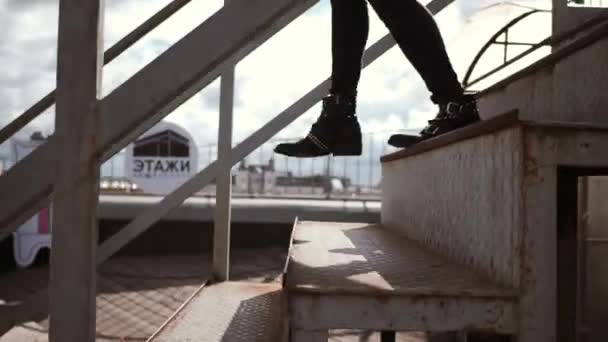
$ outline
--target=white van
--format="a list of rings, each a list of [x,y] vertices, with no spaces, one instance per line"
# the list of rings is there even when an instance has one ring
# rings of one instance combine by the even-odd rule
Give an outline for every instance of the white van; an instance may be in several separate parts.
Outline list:
[[[51,232],[52,212],[52,208],[43,208],[39,213],[35,215],[17,229],[17,231],[13,234],[14,238],[14,255],[17,265],[21,267],[26,267],[31,265],[40,251],[44,248],[50,249],[51,243]],[[10,164],[14,165],[34,150],[38,146],[44,143],[44,139],[40,139],[34,136],[29,140],[11,139],[11,149]]]

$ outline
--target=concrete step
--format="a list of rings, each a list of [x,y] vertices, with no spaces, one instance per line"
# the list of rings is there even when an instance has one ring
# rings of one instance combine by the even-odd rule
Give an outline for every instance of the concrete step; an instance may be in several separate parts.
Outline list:
[[[570,341],[576,329],[577,283],[580,272],[577,268],[578,176],[608,174],[608,126],[521,121],[514,112],[452,132],[382,158],[382,179],[383,195],[381,221],[384,227],[404,235],[445,257],[487,277],[496,283],[519,290],[519,302],[521,341],[556,341],[558,336]]]
[[[608,69],[603,61],[608,60],[608,14],[604,13],[592,21],[593,25],[589,25],[573,39],[569,40],[551,54],[482,91],[478,103],[481,117],[487,119],[514,109],[519,111],[521,119],[542,122],[568,122],[608,124],[608,118],[605,114],[605,109],[608,105],[608,98],[605,94],[605,90],[608,85]]]
[[[468,329],[512,333],[516,326],[516,314],[513,307],[518,295],[514,290],[497,285],[488,279],[446,259],[410,240],[377,224],[353,223],[301,222],[296,225],[287,267],[284,286],[288,296],[288,302],[293,337],[299,330],[314,331],[338,328],[343,329],[449,331]]]
[[[223,282],[201,288],[148,341],[153,342],[197,341],[202,342],[253,342],[286,341],[287,335],[287,316],[285,312],[284,298],[280,284],[265,284],[241,282]]]

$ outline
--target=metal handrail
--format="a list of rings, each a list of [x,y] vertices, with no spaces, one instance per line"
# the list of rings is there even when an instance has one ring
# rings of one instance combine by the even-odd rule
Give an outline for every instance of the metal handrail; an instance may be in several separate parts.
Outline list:
[[[550,13],[551,11],[546,10],[534,9],[523,14],[510,21],[493,35],[483,46],[474,58],[466,73],[462,83],[463,83],[463,87],[468,88],[502,69],[503,68],[515,62],[515,58],[509,62],[508,57],[508,49],[509,45],[530,46],[531,48],[527,50],[528,54],[545,44],[538,46],[537,45],[546,41],[544,39],[541,43],[509,42],[509,33],[510,29],[529,16],[539,13]],[[494,45],[504,45],[503,60],[504,61],[502,65],[479,77],[472,81],[470,79],[481,58],[489,48]],[[498,38],[505,33],[505,40],[499,42]],[[517,61],[525,56],[516,56]]]
[[[188,198],[207,185],[221,173],[229,173],[232,167],[244,158],[302,115],[320,101],[329,91],[330,79],[328,78],[314,88],[307,94],[298,100],[228,152],[228,162],[220,166],[217,160],[211,163],[204,169],[161,200],[156,206],[145,211],[98,247],[97,264],[101,264],[127,244],[184,202]],[[362,62],[362,68],[366,67],[376,60],[397,44],[391,35],[387,34],[366,50]],[[45,306],[48,301],[48,292],[44,290],[31,296],[22,304],[29,308],[39,308]],[[456,0],[433,0],[426,6],[432,14],[437,14]],[[24,313],[17,319],[12,323],[17,324],[29,319],[30,312]]]
[[[191,1],[192,0],[174,0],[159,11],[107,50],[104,54],[104,65],[108,64],[165,21]],[[16,133],[52,106],[55,102],[55,94],[56,90],[53,90],[11,122],[0,130],[0,145],[6,141]]]
[[[155,207],[148,209],[101,245],[98,251],[98,263],[105,261],[136,237],[178,207],[188,198],[205,187],[221,173],[229,173],[232,167],[306,112],[316,104],[328,93],[330,86],[330,78],[328,78],[313,89],[236,146],[231,149],[229,153],[230,161],[225,169],[220,168],[217,159],[160,201]],[[397,44],[392,35],[387,34],[366,50],[362,62],[362,68],[365,68]],[[456,0],[433,0],[426,6],[431,13],[436,14]]]
[[[509,60],[507,60],[501,65],[489,71],[472,81],[468,81],[482,55],[486,52],[491,45],[497,44],[501,45],[506,42],[497,42],[497,38],[505,31],[505,28],[509,28],[516,24],[527,16],[535,13],[544,12],[539,10],[535,10],[526,13],[510,22],[492,37],[482,48],[469,68],[463,82],[463,86],[468,90],[473,85],[482,81],[511,65],[541,48],[545,46],[556,46],[595,26],[608,21],[608,10],[603,11],[591,19],[571,30],[555,35],[550,36],[535,44],[529,44],[530,48],[517,55]]]

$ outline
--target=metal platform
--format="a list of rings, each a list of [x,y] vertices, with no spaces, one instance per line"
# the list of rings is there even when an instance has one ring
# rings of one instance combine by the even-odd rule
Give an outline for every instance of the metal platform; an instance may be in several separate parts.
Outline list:
[[[580,124],[569,122],[527,121],[526,110],[548,113],[543,107],[531,105],[518,112],[512,112],[477,123],[383,157],[382,166],[383,197],[381,219],[382,225],[420,243],[430,249],[505,286],[521,290],[517,305],[519,327],[515,339],[519,341],[543,342],[580,340],[588,331],[580,313],[585,270],[582,264],[581,224],[587,221],[578,177],[608,174],[608,127],[594,122]]]
[[[412,296],[452,296],[514,298],[514,291],[503,288],[453,262],[423,249],[415,242],[379,226],[362,223],[344,223],[304,222],[298,224],[294,236],[294,242],[289,261],[286,285],[290,291],[314,293],[335,293],[407,295]]]
[[[285,307],[280,284],[260,284],[240,282],[225,282],[202,288],[164,325],[147,341],[152,342],[170,342],[185,341],[212,342],[253,342],[286,341],[286,318]]]
[[[347,329],[453,331],[467,328],[509,333],[516,328],[516,316],[514,306],[517,296],[515,291],[495,284],[481,276],[422,248],[415,242],[377,225],[345,223],[304,222],[296,225],[285,278],[285,285],[288,296],[293,341],[324,341],[327,329],[342,328]]]

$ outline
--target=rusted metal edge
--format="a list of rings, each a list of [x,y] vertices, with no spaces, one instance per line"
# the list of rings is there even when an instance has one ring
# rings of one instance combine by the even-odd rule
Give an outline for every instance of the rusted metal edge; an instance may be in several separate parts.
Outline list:
[[[599,25],[590,32],[568,44],[564,47],[526,67],[504,79],[481,91],[479,95],[484,96],[497,91],[501,90],[513,82],[529,76],[538,71],[552,66],[558,62],[571,55],[608,36],[608,11],[604,11],[596,17],[576,28],[552,39],[551,43],[564,41],[594,26]]]
[[[518,110],[514,109],[504,114],[471,125],[416,144],[409,148],[403,149],[398,151],[381,157],[381,162],[385,163],[402,159],[442,147],[448,145],[465,140],[499,131],[521,123],[518,117]]]
[[[296,228],[299,223],[299,219],[300,218],[296,217],[293,224],[289,242],[288,250],[286,260],[283,269],[282,277],[281,282],[283,287],[286,287],[286,282],[288,269],[291,256],[293,247],[293,243],[295,235]]]
[[[338,287],[325,287],[321,288],[310,285],[299,285],[286,288],[290,295],[326,295],[330,296],[341,295],[347,295],[367,297],[380,297],[384,298],[389,297],[407,297],[431,299],[435,298],[439,300],[450,298],[465,298],[490,299],[511,300],[516,301],[520,295],[519,291],[512,289],[498,289],[496,290],[484,289],[472,291],[465,290],[453,291],[438,291],[421,288],[415,288],[397,291],[386,289],[346,289]]]
[[[181,306],[162,324],[145,342],[151,342],[163,332],[163,331],[187,306],[197,295],[199,295],[206,286],[209,280],[205,280],[201,286],[197,289],[194,292],[191,296],[187,298]]]

